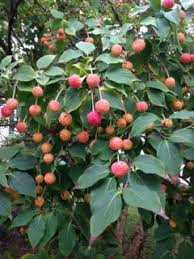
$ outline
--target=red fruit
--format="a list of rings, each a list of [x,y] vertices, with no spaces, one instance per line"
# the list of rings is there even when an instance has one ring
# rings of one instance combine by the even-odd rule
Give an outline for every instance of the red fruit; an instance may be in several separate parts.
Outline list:
[[[45,201],[43,197],[41,196],[37,196],[34,201],[35,206],[39,208],[40,208],[44,205]]]
[[[44,180],[44,179],[43,175],[39,174],[41,175],[37,175],[35,178],[35,181],[39,184],[43,182]]]
[[[163,8],[167,9],[171,9],[174,5],[174,0],[162,0],[162,3],[161,4]]]
[[[118,44],[114,44],[111,49],[111,54],[114,56],[119,57],[122,53],[123,49],[122,51],[122,46]]]
[[[91,111],[93,112],[89,112],[87,115],[87,120],[89,123],[90,124],[96,126],[98,126],[101,122],[101,117],[100,113],[99,113],[96,111]]]
[[[13,111],[12,109],[9,109],[6,105],[1,108],[1,113],[4,118],[9,117],[12,115]]]
[[[117,126],[121,128],[125,128],[127,124],[126,120],[123,118],[119,118],[117,121]]]
[[[53,135],[55,135],[57,132],[57,128],[55,127],[51,127],[49,130],[49,132]]]
[[[132,48],[135,53],[138,53],[144,50],[146,45],[145,41],[142,39],[137,39],[139,40],[135,40],[132,45]]]
[[[52,112],[58,112],[61,108],[61,107],[60,103],[56,100],[51,100],[48,105],[48,110]]]
[[[33,141],[36,143],[40,143],[43,139],[43,134],[39,132],[35,132],[32,136]]]
[[[55,183],[56,179],[56,176],[51,172],[49,172],[45,174],[44,179],[45,183],[50,185],[54,183]]]
[[[177,34],[177,36],[178,40],[183,43],[184,41],[185,43],[186,38],[184,33],[180,32]]]
[[[183,53],[182,55],[181,53],[180,60],[181,62],[185,64],[187,64],[191,62],[191,55],[188,53]]]
[[[22,133],[27,131],[28,127],[26,122],[21,121],[16,124],[16,128],[18,132]]]
[[[87,131],[83,131],[79,133],[76,138],[77,138],[78,142],[82,143],[86,143],[89,139],[89,135]]]
[[[182,100],[176,99],[178,100],[173,101],[172,106],[174,110],[178,111],[182,110],[183,106],[184,106],[184,102]]]
[[[57,49],[55,44],[50,44],[48,47],[48,49],[51,51],[49,52],[55,53]]]
[[[139,112],[146,112],[148,109],[148,104],[144,101],[140,101],[136,103],[136,110]]]
[[[129,113],[125,113],[123,116],[123,117],[126,121],[129,125],[133,120],[133,115]]]
[[[117,137],[112,137],[109,142],[109,148],[113,150],[117,150],[122,149],[123,146],[123,142],[121,138]]]
[[[123,177],[128,173],[129,169],[129,168],[128,164],[124,161],[116,161],[118,162],[114,162],[111,166],[111,171],[115,177]]]
[[[129,139],[124,139],[123,142],[123,149],[126,150],[131,150],[133,147],[133,142]]]
[[[36,105],[31,105],[29,108],[29,114],[32,116],[36,116],[40,114],[41,112],[41,107],[39,105],[35,104]]]
[[[18,107],[18,103],[17,99],[13,98],[9,98],[6,103],[6,105],[9,109],[13,110],[17,108]]]
[[[87,37],[85,40],[85,42],[92,43],[94,43],[94,39],[91,37]]]
[[[89,87],[91,88],[98,87],[100,83],[100,77],[96,74],[89,74],[86,79],[86,81]]]
[[[108,113],[110,109],[110,104],[107,100],[103,99],[101,99],[95,103],[95,110],[100,113],[102,114],[104,113]]]
[[[126,62],[122,64],[122,68],[129,70],[132,70],[133,66],[133,64],[131,62],[127,61]]]
[[[186,18],[186,14],[184,10],[180,10],[179,13],[179,15],[182,21],[183,20]]]
[[[53,147],[50,143],[43,143],[41,146],[41,150],[43,154],[50,153]]]
[[[66,34],[65,33],[63,28],[59,28],[57,31],[57,34],[62,35]]]
[[[172,128],[173,127],[173,123],[172,119],[168,118],[166,118],[161,121],[161,122],[164,127],[168,128]]]
[[[69,141],[71,138],[71,131],[67,130],[68,129],[64,129],[60,131],[59,134],[61,140],[65,141]]]
[[[36,86],[32,88],[32,93],[34,97],[42,97],[44,95],[44,91],[43,91],[42,87],[38,86]]]
[[[108,126],[107,126],[105,130],[106,134],[108,135],[112,135],[115,131],[115,130],[114,126],[110,126],[112,125]]]
[[[65,39],[65,34],[61,35],[57,33],[56,38],[57,40],[62,41]]]
[[[73,88],[80,88],[82,83],[82,81],[79,75],[75,74],[71,76],[70,76],[68,80],[69,87],[70,86]]]
[[[43,161],[47,164],[51,164],[53,162],[54,158],[54,156],[50,153],[48,153],[43,156]]]
[[[191,61],[193,64],[194,60],[194,54],[191,54]]]
[[[98,134],[102,134],[104,132],[104,128],[102,127],[97,127],[97,132]]]
[[[43,187],[41,185],[37,185],[35,188],[36,195],[37,194],[41,194],[43,191]]]
[[[167,190],[167,186],[164,184],[162,184],[160,185],[163,192],[166,192]]]
[[[59,123],[63,126],[68,126],[72,124],[72,118],[71,114],[64,112],[62,112],[59,117]]]
[[[165,85],[170,89],[174,88],[176,86],[176,82],[174,78],[173,77],[169,77],[165,79]]]

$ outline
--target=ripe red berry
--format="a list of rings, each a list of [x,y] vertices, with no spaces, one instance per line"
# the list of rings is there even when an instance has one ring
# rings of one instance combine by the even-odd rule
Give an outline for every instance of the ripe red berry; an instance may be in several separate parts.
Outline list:
[[[35,104],[36,105],[31,105],[29,108],[29,114],[32,116],[36,116],[40,114],[41,112],[41,107],[39,105]]]
[[[59,28],[57,31],[57,34],[62,35],[66,34],[65,33],[63,28]]]
[[[45,199],[41,196],[37,196],[34,201],[35,206],[39,208],[40,208],[44,205],[45,201]]]
[[[161,122],[164,127],[168,128],[172,128],[173,127],[173,123],[172,119],[168,118],[166,118],[161,121]]]
[[[129,62],[131,61],[126,61],[126,62],[122,64],[122,68],[129,70],[132,70],[133,66],[133,63]]]
[[[58,41],[63,41],[65,38],[65,34],[61,35],[57,33],[56,38]]]
[[[169,77],[165,79],[165,85],[170,89],[174,88],[176,86],[176,82],[174,78],[173,77]]]
[[[80,88],[82,83],[82,81],[79,75],[75,74],[73,75],[71,75],[68,80],[69,87],[70,86],[73,88]]]
[[[166,192],[167,190],[167,186],[164,184],[162,184],[160,185],[163,192]]]
[[[143,101],[140,101],[136,103],[136,110],[139,112],[146,112],[148,110],[148,106],[147,102]]]
[[[71,114],[64,112],[62,112],[59,117],[59,123],[63,126],[68,126],[72,124],[72,118]]]
[[[123,149],[126,150],[131,150],[133,147],[133,142],[129,139],[124,139],[123,142]]]
[[[54,184],[56,180],[56,176],[51,172],[49,172],[45,174],[44,179],[45,183],[49,185],[53,184],[53,182]]]
[[[35,132],[32,136],[32,140],[36,143],[40,143],[43,139],[43,134],[39,132]]]
[[[71,131],[67,130],[68,129],[64,129],[60,131],[59,134],[61,140],[65,141],[69,141],[71,138],[71,134],[72,136]]]
[[[57,49],[55,44],[49,44],[48,46],[48,50],[49,49],[51,53],[55,53]]]
[[[184,105],[184,102],[181,100],[177,99],[173,101],[172,106],[175,111],[179,111],[183,109]]]
[[[119,118],[117,121],[117,126],[120,128],[125,128],[127,124],[126,120],[123,118]]]
[[[85,40],[85,42],[92,43],[94,43],[94,39],[91,37],[87,37]]]
[[[61,107],[60,103],[56,100],[51,100],[48,105],[48,110],[52,112],[58,112],[61,108]]]
[[[107,135],[112,135],[115,131],[115,130],[114,126],[109,125],[109,126],[106,127],[105,131]]]
[[[171,9],[174,5],[174,0],[162,0],[162,3],[161,4],[163,8],[167,9]]]
[[[138,53],[144,50],[146,45],[145,41],[143,40],[145,39],[138,39],[134,41],[132,45],[132,48],[135,53]]]
[[[128,164],[124,161],[116,161],[118,162],[114,162],[111,166],[111,171],[115,177],[123,177],[128,173],[129,169],[129,168]]]
[[[114,44],[111,49],[111,54],[116,57],[119,57],[122,53],[123,50],[121,45],[117,44]]]
[[[110,109],[110,104],[107,100],[103,99],[98,100],[95,104],[95,110],[100,113],[102,114],[104,113],[108,113]]]
[[[18,103],[17,99],[13,98],[9,98],[6,103],[6,105],[9,109],[13,110],[17,108],[18,107]]]
[[[90,124],[96,126],[100,125],[101,121],[101,117],[100,113],[96,111],[91,111],[93,112],[89,112],[87,115],[87,120],[89,123]]]
[[[180,10],[179,13],[179,15],[182,21],[183,20],[186,18],[186,14],[184,10]]]
[[[99,75],[95,74],[88,74],[86,80],[87,83],[90,88],[98,87],[100,83],[100,79]]]
[[[44,94],[43,88],[39,86],[36,86],[32,88],[32,93],[34,97],[42,97]]]
[[[54,159],[54,156],[50,153],[48,153],[43,156],[43,160],[47,165],[48,163],[48,165],[52,163]]]
[[[191,55],[188,53],[183,53],[182,55],[181,53],[180,60],[181,62],[185,64],[187,64],[191,62]]]
[[[123,117],[126,121],[129,125],[133,120],[133,115],[129,113],[125,113],[123,116]]]
[[[178,40],[182,43],[185,42],[186,38],[184,33],[180,32],[177,34],[177,35]]]
[[[117,150],[122,149],[123,145],[123,140],[121,138],[117,137],[112,137],[109,142],[109,148],[113,150]]]
[[[26,132],[28,128],[27,123],[22,121],[18,122],[17,121],[16,127],[17,131],[21,133]]]
[[[43,182],[44,180],[44,179],[43,175],[40,174],[35,177],[35,181],[39,184]]]
[[[43,154],[50,153],[53,147],[50,143],[43,143],[41,146],[41,150]]]
[[[88,142],[89,138],[89,135],[87,131],[83,131],[79,133],[78,133],[77,137],[76,137],[78,141],[78,142],[83,143],[84,143]]]
[[[13,111],[12,109],[9,109],[6,105],[1,108],[1,113],[4,118],[9,117],[12,115]]]
[[[194,60],[194,54],[191,54],[191,61],[193,64]]]

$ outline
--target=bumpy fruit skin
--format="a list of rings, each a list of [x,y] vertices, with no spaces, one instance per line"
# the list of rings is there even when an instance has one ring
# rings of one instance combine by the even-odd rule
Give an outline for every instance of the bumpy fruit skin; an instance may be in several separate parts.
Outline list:
[[[10,117],[12,115],[13,111],[12,109],[9,109],[6,105],[2,107],[1,110],[1,115],[5,118]]]
[[[45,183],[49,185],[51,185],[55,183],[56,181],[56,176],[51,172],[49,172],[45,174],[44,179]]]
[[[183,53],[182,55],[181,53],[180,60],[181,62],[185,64],[191,63],[191,55],[188,53]]]
[[[161,121],[161,122],[164,127],[168,128],[172,128],[173,127],[173,123],[172,119],[168,118],[166,118]]]
[[[126,120],[123,118],[119,118],[117,121],[117,126],[120,128],[125,128],[127,124]]]
[[[41,194],[43,191],[43,187],[41,185],[37,185],[36,187],[35,185],[35,190],[36,194]]]
[[[182,100],[176,99],[178,100],[173,101],[172,106],[175,111],[179,111],[183,109],[184,105],[184,102]]]
[[[9,98],[6,103],[6,105],[9,109],[13,110],[17,108],[19,104],[17,100],[18,99],[13,98]]]
[[[185,42],[186,38],[184,33],[180,32],[177,34],[177,35],[178,40],[182,43]]]
[[[45,199],[41,196],[37,196],[34,201],[35,206],[39,208],[40,208],[44,205],[45,201]]]
[[[104,128],[102,127],[97,127],[97,132],[98,134],[102,134],[104,132]]]
[[[85,37],[85,42],[92,43],[94,43],[94,39],[91,37],[87,37],[86,39]]]
[[[61,107],[60,103],[56,100],[51,100],[48,105],[48,110],[52,112],[58,112],[61,108]]]
[[[123,116],[123,117],[126,121],[129,125],[133,120],[133,115],[129,113],[125,113]]]
[[[35,104],[36,105],[31,105],[29,108],[29,114],[32,116],[36,116],[40,114],[41,112],[41,107],[39,105]]]
[[[132,48],[135,53],[138,53],[144,50],[146,46],[146,44],[144,40],[142,39],[137,39],[139,40],[135,40],[132,45]]]
[[[56,38],[57,40],[62,41],[65,39],[65,34],[61,35],[57,33]]]
[[[126,61],[126,62],[122,64],[122,68],[129,70],[132,70],[133,69],[133,65],[132,62],[128,61]]]
[[[111,49],[111,54],[116,57],[119,57],[122,53],[123,50],[121,45],[117,44],[114,44]]]
[[[60,35],[64,35],[65,33],[63,28],[59,28],[57,31],[58,34]]]
[[[147,102],[143,101],[140,101],[136,103],[136,110],[139,112],[146,112],[148,110],[148,106]]]
[[[131,150],[133,147],[133,142],[129,139],[124,139],[123,142],[123,149],[126,150]]]
[[[16,124],[16,128],[18,132],[23,133],[27,131],[28,127],[26,122],[21,121]]]
[[[103,114],[108,113],[110,109],[110,104],[107,100],[103,99],[98,100],[95,104],[95,110],[100,113]]]
[[[194,162],[192,161],[188,161],[185,166],[186,166],[187,169],[192,170],[194,169]]]
[[[52,163],[54,159],[54,156],[50,153],[48,153],[43,156],[43,160],[47,165],[48,163],[48,165]]]
[[[70,198],[70,192],[69,191],[65,191],[61,193],[61,198],[65,201],[70,200],[71,196]]]
[[[176,225],[177,227],[176,221],[175,221],[172,219],[169,220],[169,224],[172,228],[176,228]]]
[[[87,85],[91,88],[93,88],[98,87],[100,83],[100,79],[99,75],[95,74],[88,74],[86,80]]]
[[[68,80],[69,87],[70,86],[73,88],[80,88],[82,84],[82,81],[79,75],[75,74],[73,75],[71,75]]]
[[[71,138],[71,134],[72,136],[71,131],[67,130],[68,129],[64,129],[60,131],[59,134],[61,140],[65,141],[69,141]]]
[[[124,177],[128,172],[129,168],[128,164],[124,161],[116,161],[118,162],[114,162],[111,166],[111,171],[115,177]]]
[[[162,191],[166,193],[167,189],[167,186],[164,184],[159,185],[161,186]]]
[[[43,134],[39,132],[35,132],[34,134],[33,132],[32,139],[35,143],[40,143],[43,139]]]
[[[43,88],[39,86],[36,86],[32,88],[32,92],[33,96],[39,98],[37,97],[42,97],[44,94]]]
[[[57,49],[55,44],[51,44],[48,46],[48,50],[49,49],[51,53],[55,53]]]
[[[123,140],[121,138],[117,137],[112,137],[109,142],[109,148],[112,150],[118,150],[123,148]]]
[[[88,142],[89,138],[89,135],[87,131],[83,131],[79,133],[78,134],[76,138],[78,141],[78,142],[83,143],[84,143]]]
[[[72,124],[72,118],[71,114],[64,112],[62,112],[59,117],[59,123],[63,126],[68,126]]]
[[[167,9],[171,9],[174,5],[174,0],[162,0],[161,4],[163,8]]]
[[[93,112],[89,112],[87,115],[87,120],[89,124],[96,126],[100,125],[101,121],[101,117],[100,113],[96,111],[91,111]]]
[[[184,10],[180,10],[179,13],[179,15],[182,21],[183,20],[186,18],[186,14]]]
[[[174,78],[173,77],[169,77],[165,79],[165,85],[170,89],[174,88],[176,86],[176,82]]]
[[[43,154],[46,154],[51,152],[52,150],[52,145],[49,143],[43,143],[41,146],[41,150]]]
[[[43,182],[44,180],[44,179],[43,175],[39,174],[41,175],[37,175],[35,178],[35,181],[39,184]]]
[[[111,135],[114,134],[115,130],[114,126],[113,126],[110,125],[106,127],[105,131],[107,135]]]

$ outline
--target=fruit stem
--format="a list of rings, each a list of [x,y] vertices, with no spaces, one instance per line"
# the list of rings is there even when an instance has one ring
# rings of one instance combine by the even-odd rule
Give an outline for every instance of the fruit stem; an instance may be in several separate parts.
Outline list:
[[[167,75],[167,77],[169,77],[169,73],[166,67],[163,65],[163,67]]]
[[[94,108],[94,98],[92,90],[91,89],[91,93],[92,107],[92,111],[96,110]]]
[[[55,99],[55,100],[59,100],[58,99],[60,95],[64,89],[65,88],[62,88],[57,95]]]
[[[37,97],[35,100],[35,104],[37,105],[38,99]]]
[[[117,161],[120,161],[119,155],[119,151],[117,154]]]
[[[136,100],[138,103],[139,101],[138,97],[134,94],[132,94]]]
[[[28,114],[27,114],[24,119],[23,122],[25,122],[28,116]]]
[[[18,81],[16,81],[13,88],[13,93],[12,98],[14,98],[15,97],[17,85]]]
[[[100,99],[102,99],[102,95],[101,92],[100,87],[98,87]]]

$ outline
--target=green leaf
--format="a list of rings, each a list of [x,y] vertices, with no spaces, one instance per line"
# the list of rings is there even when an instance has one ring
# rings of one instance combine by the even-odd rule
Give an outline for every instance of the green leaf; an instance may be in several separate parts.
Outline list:
[[[83,174],[79,177],[78,182],[79,185],[81,189],[84,189],[89,187],[93,185],[100,180],[108,176],[109,172],[109,169],[107,165],[103,165],[97,164],[99,165],[93,165],[85,170]]]
[[[59,233],[58,239],[59,241],[59,249],[61,253],[65,256],[69,256],[71,253],[76,243],[77,239],[76,233],[75,232],[71,225],[70,224],[67,226],[63,227],[63,228]]]
[[[66,28],[65,29],[65,33],[69,35],[75,36],[76,34],[76,29],[68,23],[68,27]]]
[[[114,154],[114,153],[109,147],[109,141],[104,139],[100,139],[99,136],[97,140],[92,147],[92,154],[95,156],[97,156],[97,158],[103,161],[109,161],[110,159]]]
[[[176,112],[170,116],[170,118],[175,119],[186,119],[184,120],[193,119],[194,117],[194,111],[181,110],[181,111]]]
[[[35,212],[34,208],[28,208],[21,211],[20,212],[13,220],[12,223],[11,228],[13,228],[29,224],[30,220],[31,221],[35,214]]]
[[[16,73],[15,78],[16,76],[16,80],[20,81],[25,82],[31,81],[36,78],[37,75],[36,74],[34,70],[31,66],[27,65],[24,65],[20,67],[19,68]]]
[[[42,215],[38,215],[40,216],[35,217],[30,224],[28,228],[28,236],[30,243],[33,248],[39,243],[45,232],[46,226],[46,221],[44,216]]]
[[[82,23],[76,19],[70,19],[68,22],[68,23],[72,28],[73,26],[76,31],[80,31],[84,26],[83,23]]]
[[[8,168],[7,169],[7,165],[1,164],[0,165],[0,185],[5,186],[3,187],[7,187],[8,186],[7,179],[5,173],[6,172]]]
[[[75,143],[71,145],[68,149],[68,150],[70,154],[73,158],[79,158],[83,160],[87,159],[86,158],[87,153],[86,152],[85,147],[84,145],[80,145],[80,143]]]
[[[82,56],[82,52],[78,50],[69,49],[65,51],[64,51],[62,55],[60,57],[58,63],[66,63],[74,59],[76,59]]]
[[[82,89],[78,89],[68,88],[66,91],[66,92],[65,96],[63,100],[64,108],[66,112],[71,112],[79,108],[84,100],[84,98],[83,94]]]
[[[17,154],[22,147],[24,145],[15,145],[13,146],[6,146],[0,147],[0,160],[6,161],[4,160],[9,160]]]
[[[140,208],[144,208],[144,209],[158,213],[165,207],[165,199],[164,194],[161,189],[160,187],[160,183],[154,176],[148,175],[143,175],[139,173],[134,173],[136,174],[130,174],[129,185],[124,191],[123,194],[124,201],[130,206]]]
[[[51,76],[60,76],[65,74],[63,69],[59,67],[53,66],[49,68],[45,73],[45,75],[53,77]]]
[[[156,9],[160,9],[161,7],[161,0],[149,0],[150,3],[152,7]]]
[[[56,56],[57,55],[46,55],[38,59],[37,63],[36,64],[37,68],[40,69],[44,69],[48,68],[48,66],[52,63]]]
[[[177,143],[182,143],[186,145],[194,145],[194,130],[192,129],[179,129],[181,130],[174,131],[171,135],[169,139],[171,141]]]
[[[94,51],[95,49],[95,48],[94,44],[86,42],[81,41],[77,43],[76,46],[76,47],[86,54],[87,55],[88,55]]]
[[[187,148],[183,150],[183,157],[189,160],[194,160],[194,148]]]
[[[170,142],[166,140],[164,140],[160,142],[157,149],[157,155],[164,164],[165,165],[166,173],[174,176],[179,175],[180,171],[181,171],[181,167],[183,163],[183,160],[181,155],[180,150],[175,144]]]
[[[117,83],[122,84],[130,85],[134,82],[139,80],[134,76],[132,72],[125,69],[117,68],[116,69],[112,69],[107,72],[105,76],[112,81]]]
[[[168,37],[168,36],[170,32],[170,28],[169,23],[166,19],[162,18],[156,18],[156,22],[159,33],[160,39],[163,40]]]
[[[9,161],[9,163],[10,167],[18,169],[24,171],[22,170],[27,170],[31,169],[37,164],[37,160],[34,156],[28,155],[18,154],[18,155],[14,157],[14,158]]]
[[[109,101],[111,107],[117,109],[122,110],[123,112],[124,108],[124,104],[123,104],[121,95],[117,93],[114,91],[108,91],[102,88],[101,92],[102,96],[102,98],[103,98]]]
[[[113,178],[109,178],[105,180],[103,184],[96,188],[92,191],[91,200],[91,206],[92,216],[90,221],[91,231],[91,235],[94,236],[98,236],[105,230],[107,226],[116,221],[120,215],[121,214],[122,202],[119,192],[117,192],[117,187],[116,180]]]
[[[7,56],[1,60],[0,64],[0,68],[3,69],[5,68],[11,63],[12,59],[12,55],[9,55]]]
[[[11,202],[7,195],[5,193],[1,192],[0,193],[0,215],[6,217],[11,213]]]
[[[147,87],[150,88],[151,88],[163,91],[164,92],[170,92],[170,91],[166,86],[166,85],[161,82],[157,80],[151,80],[153,81],[148,81],[146,84]]]
[[[96,61],[101,61],[107,64],[110,64],[123,63],[123,60],[121,58],[117,57],[115,57],[109,53],[105,53],[100,55],[96,58]]]
[[[164,11],[162,12],[165,18],[171,22],[172,22],[178,25],[180,21],[179,9],[178,6],[177,7],[173,9],[170,11],[164,12]]]
[[[178,251],[176,259],[184,259],[189,258],[187,259],[192,259],[194,252],[194,248],[189,242],[185,241],[184,241],[179,245],[178,250]]]
[[[139,136],[144,132],[147,127],[148,123],[154,122],[160,119],[154,114],[150,113],[145,113],[147,114],[144,114],[138,117],[134,122],[132,126],[131,133],[132,137]]]
[[[27,173],[23,172],[19,172],[17,171],[10,177],[9,182],[9,184],[12,189],[17,192],[21,194],[23,194],[29,196],[35,197],[35,182],[32,176]]]
[[[148,97],[151,103],[156,106],[162,107],[166,107],[165,98],[165,97],[164,93],[158,90],[150,90],[146,93],[148,93]]]
[[[59,19],[63,19],[64,15],[63,12],[61,12],[55,9],[52,9],[51,12],[51,14],[54,18]]]
[[[141,23],[141,25],[147,26],[151,26],[149,25],[156,27],[157,27],[156,20],[156,18],[152,16],[149,16],[144,19],[143,20]]]
[[[133,163],[137,169],[139,169],[143,172],[147,174],[154,174],[158,175],[162,177],[165,177],[165,171],[164,164],[157,158],[151,155],[146,155],[147,154],[143,155],[139,155],[138,157],[136,157]]]
[[[185,10],[187,10],[193,6],[194,4],[193,0],[180,0],[180,2],[182,6]]]

